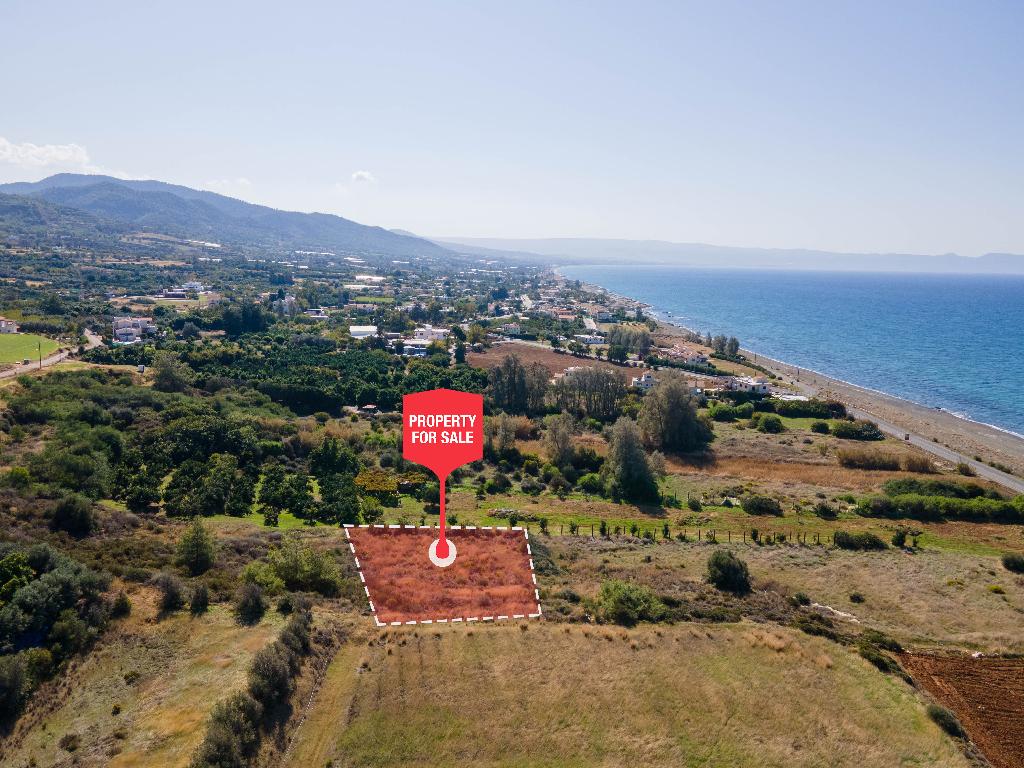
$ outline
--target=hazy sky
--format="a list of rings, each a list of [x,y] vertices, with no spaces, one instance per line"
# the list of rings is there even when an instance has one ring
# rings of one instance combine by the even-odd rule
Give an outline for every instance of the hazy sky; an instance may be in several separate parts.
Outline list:
[[[1024,3],[1018,2],[629,2],[274,2],[63,2],[4,0],[0,13],[0,181],[32,180],[63,170],[104,172],[172,181],[289,209],[329,211],[369,223],[435,235],[627,237],[754,246],[976,254],[1024,249]]]

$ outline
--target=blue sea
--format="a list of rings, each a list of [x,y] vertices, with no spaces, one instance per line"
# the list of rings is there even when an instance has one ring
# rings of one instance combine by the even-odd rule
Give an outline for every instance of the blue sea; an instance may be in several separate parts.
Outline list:
[[[1024,276],[847,273],[709,269],[657,266],[572,265],[559,269],[567,277],[595,284],[650,305],[658,317],[704,333],[735,335],[746,349],[867,388],[877,390],[1024,435]]]

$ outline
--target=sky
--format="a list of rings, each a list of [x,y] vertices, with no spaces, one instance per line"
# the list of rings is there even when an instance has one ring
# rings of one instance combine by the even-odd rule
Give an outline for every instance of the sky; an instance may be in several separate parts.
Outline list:
[[[853,252],[1024,253],[1024,2],[971,2],[616,2],[232,2],[67,2],[5,0],[0,15],[0,181],[33,180],[61,171],[104,173],[184,184],[290,210],[333,212],[359,221],[433,236],[633,238],[759,247],[798,247]]]

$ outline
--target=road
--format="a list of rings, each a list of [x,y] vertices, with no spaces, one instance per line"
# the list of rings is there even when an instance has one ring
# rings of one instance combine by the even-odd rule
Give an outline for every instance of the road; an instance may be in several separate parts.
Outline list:
[[[62,350],[40,360],[36,359],[28,364],[18,364],[9,369],[0,371],[0,379],[13,377],[52,366],[74,356],[73,352]],[[85,347],[88,351],[102,344],[102,338],[90,330],[85,330],[84,334],[87,340]]]
[[[1024,480],[989,466],[932,441],[880,419],[871,413],[855,408],[848,408],[848,412],[856,418],[867,419],[877,424],[881,430],[901,440],[908,436],[905,441],[930,453],[941,459],[957,464],[963,463],[969,466],[980,477],[997,483],[1018,493],[1024,493]]]

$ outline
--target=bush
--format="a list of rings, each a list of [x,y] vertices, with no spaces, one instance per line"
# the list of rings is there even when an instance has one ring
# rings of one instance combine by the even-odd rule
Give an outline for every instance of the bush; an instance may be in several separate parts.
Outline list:
[[[1001,498],[997,492],[990,491],[976,483],[965,483],[936,479],[922,480],[915,478],[901,478],[888,481],[882,487],[884,494],[891,497],[909,494],[915,494],[925,496],[936,496],[967,499],[987,496],[991,498]]]
[[[935,472],[935,467],[930,458],[925,456],[909,454],[902,457],[901,466],[904,471],[925,474],[931,474]]]
[[[810,428],[812,432],[819,434],[824,434],[826,435],[830,433],[830,426],[828,422],[824,421],[816,421],[812,423]]]
[[[836,437],[842,439],[866,441],[875,441],[884,439],[884,435],[875,423],[865,420],[855,420],[853,421],[839,421],[834,423],[831,428],[831,434]]]
[[[291,661],[292,655],[286,646],[278,641],[255,653],[249,677],[249,692],[256,701],[261,703],[265,710],[270,710],[281,704],[291,694],[293,687]]]
[[[131,602],[127,595],[122,591],[120,591],[113,602],[111,609],[111,616],[114,618],[123,618],[129,616],[131,612]]]
[[[763,515],[782,516],[783,512],[781,505],[776,499],[767,496],[751,494],[743,498],[741,503],[744,511],[752,515]]]
[[[587,473],[578,479],[578,486],[581,491],[588,494],[597,495],[602,495],[604,490],[604,484],[599,474],[595,473]]]
[[[212,538],[199,517],[194,517],[179,541],[176,556],[176,563],[186,568],[191,575],[195,576],[203,573],[213,566],[215,559],[215,546]]]
[[[751,591],[749,571],[746,563],[729,550],[717,549],[709,557],[707,565],[707,581],[719,589],[739,595],[744,595]]]
[[[92,501],[75,493],[61,498],[54,508],[50,526],[54,530],[64,531],[78,538],[87,536],[95,530],[96,523],[92,508]]]
[[[964,476],[975,477],[976,473],[972,466],[971,466],[965,462],[961,462],[956,465],[956,469],[958,473]]]
[[[845,467],[866,470],[878,470],[895,471],[900,469],[900,461],[898,457],[890,453],[857,449],[844,449],[837,451],[837,458],[840,465]]]
[[[172,573],[164,571],[154,576],[151,582],[160,592],[160,600],[159,604],[161,611],[168,612],[180,609],[184,605],[183,586],[179,577]]]
[[[976,522],[986,522],[1016,524],[1024,521],[1024,495],[1012,501],[984,497],[967,499],[911,494],[903,494],[895,497],[872,497],[861,501],[857,508],[858,514],[871,517],[884,517],[892,519],[907,518],[931,522],[954,519]]]
[[[207,587],[203,584],[199,584],[194,589],[191,596],[190,606],[190,610],[193,615],[199,615],[206,612],[209,606],[209,592]]]
[[[1014,573],[1024,574],[1024,555],[1013,553],[1008,553],[1003,555],[1002,560],[1002,564],[1004,568]]]
[[[19,655],[13,656],[0,656],[0,722],[7,722],[12,720],[20,713],[28,683],[24,662]]]
[[[256,583],[245,583],[240,587],[236,597],[234,609],[238,620],[245,624],[255,624],[261,619],[266,610],[266,605],[261,588]]]
[[[595,613],[599,621],[627,626],[632,626],[641,621],[657,621],[665,614],[665,606],[648,587],[616,580],[603,581],[597,601]]]
[[[760,432],[774,434],[782,433],[785,429],[784,425],[780,417],[774,414],[763,414],[758,417],[756,429]]]
[[[927,712],[930,718],[944,731],[951,736],[958,738],[964,737],[964,733],[961,725],[955,715],[949,710],[937,704],[929,704],[927,708]]]
[[[859,551],[876,550],[883,550],[887,548],[886,544],[877,536],[871,533],[866,532],[856,533],[850,533],[842,531],[837,531],[834,535],[834,545],[838,548],[842,549]]]

